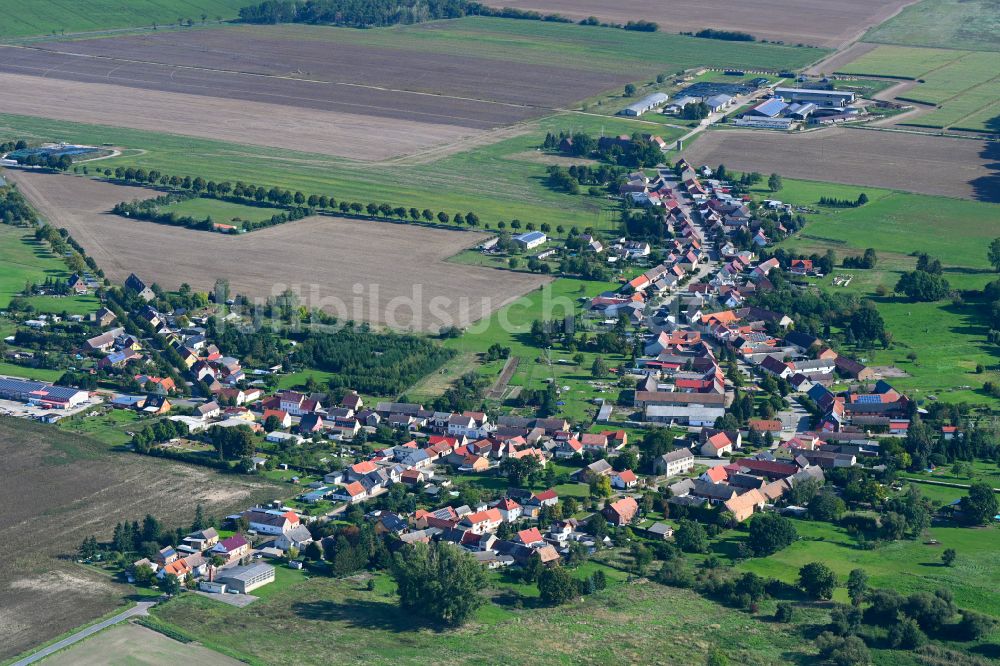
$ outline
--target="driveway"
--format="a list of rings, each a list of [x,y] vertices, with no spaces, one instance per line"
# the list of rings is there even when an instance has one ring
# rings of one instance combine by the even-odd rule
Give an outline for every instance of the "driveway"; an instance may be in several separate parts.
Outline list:
[[[43,648],[27,657],[15,662],[10,666],[25,666],[39,661],[52,654],[89,637],[109,627],[134,617],[148,615],[148,609],[156,605],[157,601],[144,601],[138,603],[133,607],[111,618],[85,628],[57,642]]]

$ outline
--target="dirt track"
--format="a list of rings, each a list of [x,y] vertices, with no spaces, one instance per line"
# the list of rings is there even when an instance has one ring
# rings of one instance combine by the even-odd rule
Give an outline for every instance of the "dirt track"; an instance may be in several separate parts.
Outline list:
[[[759,39],[780,40],[793,44],[800,42],[818,46],[840,47],[860,37],[869,27],[883,22],[917,0],[884,0],[873,2],[862,0],[840,0],[836,3],[825,0],[752,0],[736,3],[725,0],[635,0],[631,2],[616,0],[505,0],[486,3],[491,5],[558,13],[576,19],[594,16],[605,21],[625,22],[629,20],[647,20],[657,22],[663,32],[695,31],[705,28],[727,29],[749,32]]]
[[[446,258],[480,241],[484,234],[384,222],[371,222],[324,216],[305,219],[235,237],[120,218],[105,212],[118,201],[152,196],[151,190],[123,187],[79,177],[19,171],[9,174],[44,217],[54,224],[68,229],[113,280],[122,281],[131,271],[170,290],[185,282],[198,290],[210,290],[217,278],[228,278],[234,291],[263,299],[291,288],[299,293],[302,305],[321,308],[341,318],[412,330],[433,331],[445,325],[467,326],[517,297],[547,282],[550,278],[445,262]]]
[[[841,128],[831,128],[813,132],[790,134],[761,130],[719,130],[706,132],[684,151],[684,157],[696,164],[721,164],[740,171],[776,172],[786,177],[894,189],[919,193],[972,199],[983,198],[982,188],[976,186],[992,175],[983,156],[987,146],[986,142],[916,134]]]

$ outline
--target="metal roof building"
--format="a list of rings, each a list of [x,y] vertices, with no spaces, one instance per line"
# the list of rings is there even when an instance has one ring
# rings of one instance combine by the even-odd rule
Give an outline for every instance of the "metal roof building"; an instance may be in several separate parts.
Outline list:
[[[748,115],[772,118],[778,117],[788,108],[788,104],[780,98],[770,98],[753,107],[748,111]]]
[[[48,405],[58,407],[69,408],[86,401],[89,396],[88,392],[74,388],[57,386],[44,383],[0,376],[0,398],[36,404]]]
[[[543,232],[535,231],[531,231],[514,237],[513,240],[526,249],[531,249],[545,243],[547,240],[547,236]]]
[[[216,577],[215,582],[224,583],[228,590],[235,591],[241,594],[246,594],[255,589],[275,580],[275,570],[273,566],[262,564],[254,564],[247,566],[238,566],[222,570]]]
[[[854,92],[845,91],[823,90],[799,88],[789,88],[779,87],[775,89],[775,94],[790,102],[811,103],[821,107],[831,107],[842,108],[855,101],[856,96]]]
[[[619,112],[619,115],[623,115],[637,117],[666,103],[670,97],[664,93],[654,93],[626,107]]]

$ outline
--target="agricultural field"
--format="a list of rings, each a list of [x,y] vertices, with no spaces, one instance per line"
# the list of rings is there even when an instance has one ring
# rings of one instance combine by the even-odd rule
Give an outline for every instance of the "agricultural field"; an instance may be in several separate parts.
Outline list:
[[[446,258],[484,239],[484,234],[415,225],[362,221],[320,215],[234,237],[122,218],[106,213],[115,202],[151,196],[151,190],[125,187],[79,177],[18,171],[10,176],[46,219],[68,230],[114,281],[121,281],[137,268],[144,278],[172,291],[185,282],[197,290],[209,291],[219,277],[228,279],[234,292],[261,299],[282,294],[287,288],[299,292],[301,306],[322,308],[342,320],[366,321],[395,328],[427,331],[450,325],[467,326],[531,289],[550,281],[546,277],[445,263]]]
[[[718,0],[707,2],[687,0],[665,4],[649,0],[625,4],[608,0],[509,0],[503,3],[487,3],[507,7],[556,13],[576,19],[594,16],[603,21],[624,23],[630,20],[645,20],[657,22],[661,30],[667,32],[696,31],[707,27],[748,32],[760,39],[779,40],[790,44],[803,43],[837,48],[855,39],[871,26],[881,23],[907,4],[906,0],[895,0],[884,3],[867,3],[855,0],[839,3],[835,6],[816,0],[792,3],[755,0],[737,5]]]
[[[0,527],[8,537],[0,546],[0,630],[5,638],[0,644],[0,659],[7,658],[119,606],[133,594],[133,589],[73,563],[70,559],[78,544],[92,533],[103,539],[111,535],[107,520],[140,519],[147,513],[154,513],[169,524],[188,524],[195,504],[202,501],[210,513],[220,515],[246,503],[280,497],[278,486],[258,480],[249,482],[236,477],[221,476],[209,470],[131,454],[110,452],[105,443],[52,427],[0,417],[0,452],[5,462],[4,484],[0,484],[0,500],[7,509],[0,520]]]
[[[654,654],[671,663],[700,663],[713,646],[724,643],[735,662],[754,666],[792,662],[807,663],[813,647],[790,632],[778,632],[760,619],[715,604],[690,591],[661,587],[651,582],[621,583],[622,573],[609,569],[610,589],[587,597],[586,601],[552,609],[533,607],[534,586],[498,582],[495,601],[482,608],[470,625],[458,630],[438,632],[427,628],[397,607],[393,582],[378,575],[374,591],[367,591],[364,578],[343,579],[315,578],[289,586],[242,610],[190,594],[153,610],[156,619],[214,649],[219,649],[253,664],[279,663],[287,657],[289,644],[295,645],[298,664],[321,664],[360,659],[372,664],[425,663],[430,653],[439,664],[478,664],[496,660],[496,645],[503,645],[506,661],[522,664],[556,664],[647,663]],[[524,598],[526,609],[515,610],[505,598],[511,596]]]
[[[938,128],[950,128],[977,131],[997,131],[995,117],[1000,116],[1000,53],[880,45],[849,64],[838,66],[838,72],[873,75],[915,80],[915,84],[899,91],[896,99],[937,107],[932,110],[908,118],[898,124]]]
[[[1000,19],[995,0],[922,0],[905,8],[894,17],[870,30],[863,39],[867,42],[946,48],[960,47],[967,50],[1000,51]]]
[[[84,641],[57,653],[45,660],[46,666],[124,666],[132,664],[165,664],[181,662],[196,663],[206,666],[237,666],[240,662],[199,645],[180,642],[139,624],[125,623],[106,630]]]
[[[1000,201],[1000,190],[996,189],[989,154],[991,144],[973,140],[883,132],[837,127],[815,132],[794,134],[740,130],[717,130],[705,132],[682,153],[692,163],[716,165],[723,162],[728,168],[742,171],[777,172],[786,177],[834,182],[865,187],[894,189],[924,194],[987,201]]]
[[[357,161],[380,160],[485,138],[483,133],[547,114],[637,78],[676,68],[756,62],[768,67],[802,66],[824,55],[823,50],[757,44],[715,43],[673,35],[639,34],[620,30],[509,20],[474,18],[360,31],[347,28],[291,26],[261,26],[161,32],[96,39],[34,43],[30,46],[0,46],[0,81],[11,99],[23,100],[4,108],[8,112],[217,139],[344,157]],[[69,95],[75,100],[72,109],[61,103]],[[673,54],[659,62],[652,59],[657,53]],[[520,53],[529,53],[534,62],[526,63]],[[524,44],[543,44],[540,50]],[[635,61],[651,63],[637,68]]]
[[[29,3],[12,0],[0,0],[0,39],[138,27],[162,26],[176,23],[180,19],[190,19],[196,23],[234,19],[239,9],[247,4],[245,0],[129,0],[126,4],[116,0],[34,0]]]
[[[930,396],[945,401],[995,405],[995,401],[980,390],[985,381],[997,381],[995,348],[986,342],[987,327],[982,304],[971,300],[958,305],[951,302],[913,303],[906,299],[876,294],[880,287],[891,292],[902,272],[914,269],[916,252],[926,252],[944,262],[944,274],[954,289],[979,289],[997,276],[987,261],[985,247],[996,234],[996,228],[983,222],[995,215],[995,205],[864,188],[788,180],[778,196],[784,201],[816,209],[803,230],[782,244],[787,250],[821,254],[832,249],[839,259],[861,254],[866,247],[877,248],[878,264],[873,270],[835,269],[834,275],[848,274],[854,276],[847,290],[875,301],[895,341],[892,349],[863,352],[870,365],[896,367],[906,376],[891,379],[892,384],[924,401]],[[869,198],[869,203],[858,209],[834,209],[818,205],[820,197],[855,198],[863,191]],[[835,291],[846,289],[832,285],[832,275],[812,281],[822,288]],[[978,363],[989,369],[981,374],[975,372]]]
[[[209,179],[239,181],[334,196],[339,200],[366,201],[388,199],[394,205],[458,212],[475,211],[487,225],[514,218],[529,222],[610,230],[617,227],[616,203],[583,194],[575,197],[546,187],[546,165],[587,162],[542,153],[537,150],[547,132],[631,133],[635,131],[652,131],[669,142],[684,131],[659,125],[638,124],[622,119],[584,114],[564,113],[491,133],[489,143],[464,144],[429,150],[419,155],[373,163],[356,162],[310,153],[275,149],[262,158],[257,147],[157,133],[13,116],[0,116],[0,137],[26,137],[41,141],[67,139],[96,144],[108,143],[123,148],[121,157],[95,162],[88,168],[141,167],[171,174],[204,176]],[[381,195],[382,183],[392,183],[391,191]]]

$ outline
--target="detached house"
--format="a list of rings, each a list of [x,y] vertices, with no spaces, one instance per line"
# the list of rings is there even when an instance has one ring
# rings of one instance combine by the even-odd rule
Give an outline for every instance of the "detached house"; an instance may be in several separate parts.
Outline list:
[[[250,528],[262,534],[279,535],[299,525],[301,520],[293,511],[282,512],[275,510],[251,509],[243,513],[243,517],[247,519]]]
[[[614,472],[611,476],[611,484],[614,488],[623,490],[635,487],[638,483],[638,478],[632,470],[625,470],[620,472]]]
[[[655,463],[655,472],[662,475],[671,476],[682,474],[687,472],[692,469],[695,463],[695,458],[690,449],[682,448],[660,456]]]
[[[627,497],[610,504],[601,512],[607,520],[614,525],[621,526],[630,524],[634,519],[638,512],[638,506],[635,500],[631,497]]]
[[[251,548],[250,544],[243,535],[238,534],[218,542],[213,548],[211,552],[222,556],[228,563],[239,560],[249,555]]]

